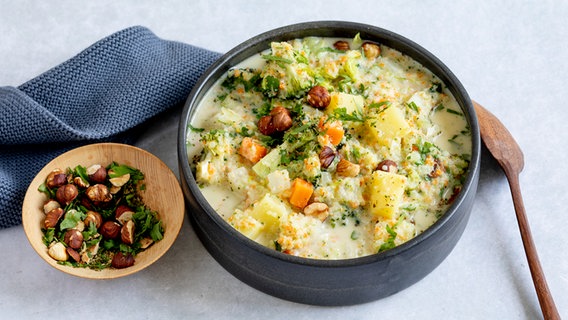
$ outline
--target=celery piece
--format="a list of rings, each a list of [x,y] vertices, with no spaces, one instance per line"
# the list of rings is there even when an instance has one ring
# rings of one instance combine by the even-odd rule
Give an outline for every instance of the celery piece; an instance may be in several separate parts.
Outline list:
[[[267,176],[269,173],[275,171],[280,164],[282,145],[273,149],[265,156],[252,167],[253,171],[259,176],[263,178]]]

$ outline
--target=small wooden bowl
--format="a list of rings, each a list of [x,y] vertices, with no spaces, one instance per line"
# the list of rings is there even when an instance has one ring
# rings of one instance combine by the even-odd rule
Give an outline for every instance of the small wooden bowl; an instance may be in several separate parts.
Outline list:
[[[178,235],[183,222],[185,210],[183,195],[178,181],[174,174],[160,159],[146,151],[129,145],[110,143],[98,143],[76,148],[61,155],[51,161],[38,173],[29,186],[23,203],[22,216],[24,230],[30,243],[37,253],[51,266],[66,273],[84,278],[95,279],[110,279],[130,275],[145,268],[157,260],[171,247]],[[142,194],[144,204],[152,210],[157,211],[164,227],[164,238],[137,255],[135,264],[129,268],[119,269],[109,268],[99,271],[86,268],[77,268],[61,265],[48,255],[47,248],[42,241],[43,233],[41,229],[45,215],[42,208],[47,199],[46,195],[37,189],[44,182],[47,176],[52,170],[59,168],[63,170],[80,165],[87,167],[93,164],[109,165],[113,161],[139,169],[145,176],[144,182],[147,188]]]

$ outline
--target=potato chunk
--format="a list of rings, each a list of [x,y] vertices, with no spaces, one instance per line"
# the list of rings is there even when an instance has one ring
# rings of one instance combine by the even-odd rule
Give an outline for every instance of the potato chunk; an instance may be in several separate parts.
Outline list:
[[[401,138],[410,132],[410,127],[407,122],[403,111],[398,108],[391,106],[374,115],[370,115],[366,122],[370,134],[381,144],[386,145],[395,138]]]
[[[405,189],[406,177],[395,173],[385,172],[380,170],[376,170],[371,175],[368,185],[368,191],[370,196],[369,203],[369,209],[372,215],[377,218],[392,219],[399,208]]]
[[[253,204],[249,214],[254,218],[262,223],[266,229],[271,230],[277,229],[279,227],[280,219],[287,216],[289,210],[285,203],[277,197],[269,193],[268,193],[257,202]]]
[[[326,113],[333,115],[335,109],[344,108],[347,114],[351,114],[355,112],[361,113],[365,102],[363,97],[358,95],[354,95],[340,92],[330,92],[331,98],[330,103],[326,109]]]
[[[264,227],[261,222],[250,216],[245,214],[242,210],[236,210],[231,217],[228,218],[228,222],[236,229],[250,239],[255,240],[261,233]]]
[[[228,218],[228,222],[234,227],[246,236],[265,245],[276,239],[280,226],[281,221],[286,219],[290,210],[288,206],[280,199],[277,196],[267,193],[259,200],[243,211],[236,209],[232,216]]]

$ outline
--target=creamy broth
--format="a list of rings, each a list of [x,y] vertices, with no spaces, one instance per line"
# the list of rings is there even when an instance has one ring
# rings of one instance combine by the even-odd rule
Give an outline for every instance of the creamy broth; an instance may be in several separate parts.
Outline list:
[[[456,100],[437,77],[416,62],[397,51],[381,45],[379,56],[367,56],[357,39],[344,39],[353,49],[345,51],[333,49],[336,38],[307,38],[273,45],[271,49],[251,57],[235,66],[209,90],[200,103],[187,138],[188,155],[202,193],[214,209],[235,228],[250,238],[264,245],[289,254],[318,259],[339,259],[359,257],[386,250],[409,240],[429,227],[444,213],[459,190],[469,163],[471,140],[467,123]],[[288,75],[276,76],[292,70],[299,75],[310,73],[310,88],[317,84],[326,87],[337,102],[323,110],[312,107],[306,100],[307,87],[294,92]],[[259,132],[259,119],[278,105],[292,111],[293,127],[273,138]],[[293,200],[296,179],[306,180],[313,190],[308,202],[299,206]],[[339,121],[344,132],[340,142],[334,145],[321,127],[324,121]],[[247,137],[267,150],[261,159],[249,160],[242,146]],[[306,129],[293,139],[305,139],[310,146],[296,160],[291,131]],[[279,80],[278,92],[269,98],[261,86],[273,75]],[[340,157],[359,169],[357,175],[343,176],[337,162]],[[336,153],[333,164],[327,168],[322,167],[321,151],[326,145]],[[397,171],[376,173],[378,164],[390,159],[397,164]],[[313,203],[327,206],[327,216],[316,216],[305,209]],[[312,141],[305,137],[315,131]],[[386,133],[393,123],[399,124]],[[285,140],[272,145],[278,139]]]

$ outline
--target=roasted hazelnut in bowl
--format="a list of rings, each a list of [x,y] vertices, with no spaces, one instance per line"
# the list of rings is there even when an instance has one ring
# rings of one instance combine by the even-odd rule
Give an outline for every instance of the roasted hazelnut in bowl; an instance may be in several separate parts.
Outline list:
[[[92,279],[111,279],[130,275],[147,267],[159,259],[171,247],[180,231],[184,216],[185,204],[179,182],[173,173],[160,159],[146,151],[130,145],[111,143],[97,143],[73,149],[57,157],[44,166],[31,183],[25,195],[22,210],[22,220],[25,233],[34,250],[52,267],[75,276]]]
[[[397,34],[377,27],[350,22],[323,21],[297,24],[270,31],[248,40],[221,57],[200,79],[185,104],[179,130],[178,153],[182,187],[189,206],[189,217],[204,246],[221,265],[242,281],[264,292],[288,300],[315,305],[350,305],[375,300],[395,293],[417,282],[439,265],[457,243],[468,221],[478,182],[480,145],[478,126],[470,99],[459,81],[443,63],[419,45]]]

